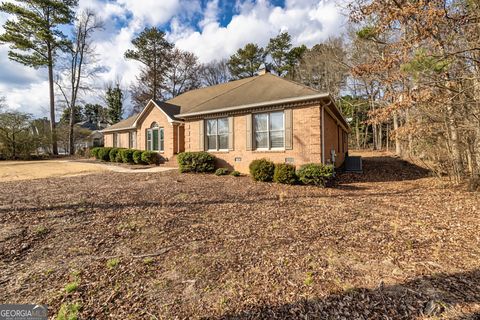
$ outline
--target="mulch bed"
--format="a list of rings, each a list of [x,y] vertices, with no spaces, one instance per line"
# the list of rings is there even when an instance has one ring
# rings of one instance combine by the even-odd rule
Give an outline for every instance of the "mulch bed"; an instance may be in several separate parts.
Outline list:
[[[480,195],[455,188],[428,176],[428,172],[403,161],[385,156],[364,159],[364,175],[342,174],[337,187],[324,189],[253,182],[247,177],[182,174],[176,172],[123,174],[110,172],[69,178],[0,183],[0,303],[48,303],[52,317],[64,306],[80,303],[79,319],[186,319],[194,318],[217,319],[416,319],[421,318],[478,319],[480,315]],[[65,286],[74,282],[79,286],[67,294]]]

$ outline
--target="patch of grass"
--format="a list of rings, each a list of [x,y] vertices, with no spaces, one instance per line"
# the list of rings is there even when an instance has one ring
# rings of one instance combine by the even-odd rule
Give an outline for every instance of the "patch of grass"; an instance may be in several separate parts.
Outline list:
[[[43,226],[37,226],[35,229],[35,234],[39,236],[45,235],[49,233],[50,231],[47,227]]]
[[[78,288],[79,287],[79,283],[76,281],[69,283],[65,286],[65,290],[67,293],[71,293],[75,292]]]
[[[107,262],[107,266],[109,269],[113,269],[117,267],[120,261],[118,258],[112,258],[114,259],[109,259]]]
[[[304,283],[306,286],[310,286],[312,285],[314,281],[313,277],[313,273],[311,272],[307,272],[306,277],[304,281]]]
[[[73,303],[71,304],[67,303],[63,303],[60,308],[60,309],[56,318],[56,320],[77,320],[78,318],[78,314],[81,308],[81,305],[77,302],[78,303]]]
[[[149,265],[153,263],[154,261],[154,259],[150,257],[147,257],[143,259],[143,263],[147,265]]]
[[[46,276],[53,274],[55,270],[52,268],[50,268],[46,270],[45,273]]]

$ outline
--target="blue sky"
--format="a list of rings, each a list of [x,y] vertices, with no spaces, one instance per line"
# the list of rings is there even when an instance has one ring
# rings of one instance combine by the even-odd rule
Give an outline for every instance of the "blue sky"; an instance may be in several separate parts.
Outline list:
[[[79,0],[79,11],[91,8],[104,23],[104,29],[96,33],[94,39],[97,64],[105,68],[91,84],[93,90],[81,96],[84,102],[101,102],[102,89],[105,83],[119,80],[124,88],[128,88],[135,80],[140,66],[134,62],[124,60],[123,53],[131,47],[131,40],[147,26],[157,26],[166,31],[168,39],[181,49],[190,51],[196,54],[202,63],[228,57],[237,49],[252,41],[264,47],[270,38],[282,31],[288,31],[292,36],[294,45],[304,44],[312,46],[331,37],[340,36],[344,29],[346,20],[337,4],[344,2],[336,0],[156,0]],[[0,44],[0,96],[5,96],[9,108],[31,113],[37,117],[48,116],[48,83],[45,69],[34,70],[8,60],[8,47]],[[0,32],[3,32],[2,26],[8,17],[0,13]]]

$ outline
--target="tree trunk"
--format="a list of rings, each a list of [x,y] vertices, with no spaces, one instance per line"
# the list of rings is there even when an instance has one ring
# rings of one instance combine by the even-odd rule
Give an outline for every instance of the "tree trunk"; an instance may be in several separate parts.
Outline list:
[[[455,176],[458,182],[460,180],[464,172],[464,170],[461,151],[460,150],[459,136],[455,119],[454,118],[454,111],[452,106],[448,104],[447,109],[447,121],[448,129],[450,132],[451,144],[451,148],[453,164],[453,168]]]
[[[74,124],[75,112],[74,110],[75,108],[71,106],[70,109],[69,128],[69,133],[68,137],[69,141],[69,153],[70,155],[74,155],[75,151],[74,140]]]
[[[52,51],[50,46],[48,43],[48,70],[49,84],[50,106],[50,126],[51,130],[52,148],[52,152],[54,155],[58,155],[58,148],[57,141],[56,126],[55,111],[54,90],[53,67],[53,62]]]
[[[378,128],[378,137],[377,142],[378,140],[378,144],[377,148],[380,150],[382,150],[383,146],[383,132],[382,123],[380,123]]]
[[[395,152],[397,156],[401,156],[402,152],[401,147],[400,140],[398,137],[398,133],[396,132],[395,137]],[[396,131],[399,129],[398,113],[395,111],[393,113],[393,121],[394,131]]]

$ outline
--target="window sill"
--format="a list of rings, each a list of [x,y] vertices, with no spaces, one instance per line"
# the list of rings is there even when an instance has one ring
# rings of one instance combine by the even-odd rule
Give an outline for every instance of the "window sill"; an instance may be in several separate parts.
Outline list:
[[[255,153],[285,153],[286,150],[284,149],[258,149],[254,150],[251,150]]]
[[[231,150],[206,150],[206,152],[213,153],[227,153]]]

